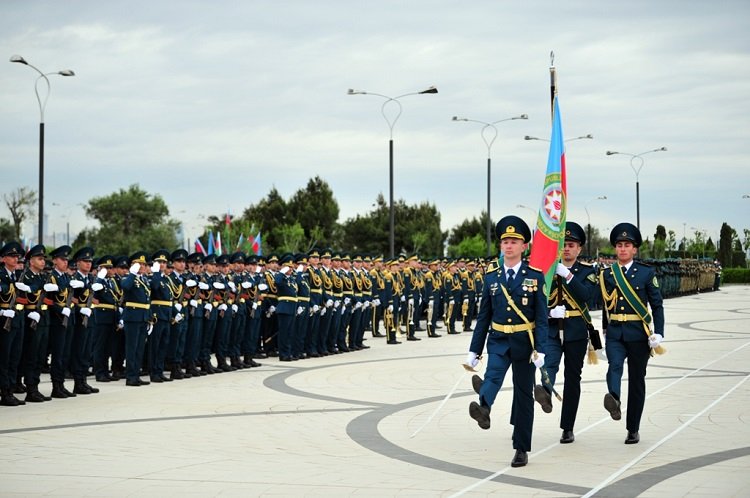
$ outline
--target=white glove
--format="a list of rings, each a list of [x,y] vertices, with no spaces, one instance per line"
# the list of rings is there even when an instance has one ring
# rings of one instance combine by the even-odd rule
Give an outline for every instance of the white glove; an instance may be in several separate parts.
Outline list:
[[[198,285],[200,290],[208,290],[209,288],[208,284],[204,282],[200,282]]]
[[[363,305],[364,309],[367,309],[370,305],[370,301],[364,301]]]
[[[468,299],[464,299],[463,301],[463,305],[464,304],[468,305]]]
[[[7,310],[3,310],[2,312],[2,316],[9,318],[13,318],[15,315],[15,311],[11,309]]]
[[[559,319],[561,318],[565,318],[566,308],[564,305],[559,305],[549,310],[549,318],[555,318]]]
[[[118,311],[121,316],[123,312],[123,308],[122,307],[118,307]]]
[[[59,288],[57,284],[47,283],[43,287],[46,292],[55,292],[59,290]]]
[[[221,290],[225,289],[225,285],[223,283],[219,282],[214,282],[212,285],[214,289]]]
[[[198,306],[198,302],[196,301],[198,300],[192,299],[189,301],[189,305],[194,308],[197,308]]]
[[[316,304],[314,305],[313,306],[313,312],[315,313],[319,311],[320,310],[320,306]]]
[[[299,273],[301,273],[303,270],[303,266],[304,265],[300,264],[296,267],[296,272]]]
[[[326,306],[326,307],[330,308],[333,304],[333,300],[332,299],[328,299],[325,304]]]
[[[119,320],[117,328],[119,329],[123,329],[124,327],[124,322],[121,318],[121,320]]]
[[[389,305],[388,307],[388,311],[391,312],[393,312],[393,305]]]
[[[102,283],[96,282],[97,283],[93,283],[91,287],[92,291],[97,292],[103,289],[104,287]]]
[[[326,308],[322,308],[320,312],[320,315],[321,317],[325,315],[326,312]]]
[[[471,351],[469,351],[466,359],[465,364],[469,366],[473,369],[479,364],[479,360],[477,354]]]
[[[209,312],[212,311],[213,307],[211,303],[208,303],[204,305],[204,309]]]
[[[101,279],[104,279],[107,275],[107,269],[105,268],[101,268],[97,273],[97,277]]]
[[[69,284],[71,288],[78,289],[78,288],[82,288],[84,287],[84,283],[82,281],[73,279],[75,280],[71,280]]]
[[[237,313],[239,308],[238,307],[236,304],[232,304],[232,309],[233,313]]]
[[[352,300],[348,297],[344,298],[344,303],[345,305],[349,305],[351,301]]]
[[[290,272],[290,267],[286,266],[284,266],[278,271],[282,274],[285,275]]]
[[[129,272],[134,275],[136,275],[139,273],[140,265],[140,264],[136,262],[130,267]]]
[[[175,303],[174,306],[175,308],[179,313],[182,309],[182,304],[178,303]]]
[[[235,286],[234,282],[230,281],[229,283],[228,281],[228,285],[232,291],[232,292],[236,292],[236,284]]]
[[[153,331],[153,325],[151,324],[149,324],[147,330],[147,336],[150,336]]]
[[[258,308],[258,304],[257,302],[253,302],[252,307],[253,311],[254,310]]]
[[[160,264],[158,261],[154,261],[151,266],[150,269],[152,273],[156,273],[160,271]]]
[[[268,313],[269,315],[274,313],[276,309],[276,307],[272,305],[271,305],[268,310]]]
[[[175,316],[174,321],[175,319],[175,323],[178,323],[183,320],[183,316],[181,313],[177,313]]]
[[[409,298],[408,303],[408,304],[413,306],[414,304],[414,300],[413,298]]]
[[[268,289],[268,286],[264,283],[262,283],[258,285],[258,289],[261,291],[264,291]]]
[[[247,281],[241,283],[241,287],[244,289],[248,289],[248,288],[252,287],[252,283]]]
[[[649,342],[649,346],[653,349],[660,345],[660,344],[663,340],[663,336],[660,334],[654,333],[649,336],[648,340]]]
[[[542,368],[544,366],[544,362],[545,354],[543,353],[537,353],[536,358],[535,360],[532,352],[532,361],[534,365],[538,368]]]
[[[15,288],[21,291],[26,292],[30,292],[31,290],[31,288],[27,285],[21,282],[16,282],[15,284]]]
[[[556,267],[555,273],[561,277],[567,279],[568,277],[571,273],[569,269],[562,263],[558,262],[557,266]]]
[[[362,302],[357,302],[356,304],[355,302],[354,309],[360,309],[362,306]]]
[[[401,302],[405,302],[406,299],[405,296],[402,295],[400,299]]]
[[[297,315],[301,315],[304,311],[304,307],[300,306],[298,306],[297,311]]]
[[[373,306],[380,306],[381,302],[379,298],[375,298],[377,299],[373,300]]]
[[[29,313],[28,312],[27,317],[37,323],[40,321],[41,317],[39,313],[35,311],[33,311]]]
[[[226,304],[223,303],[219,305],[218,308],[221,311],[226,311],[228,308]]]
[[[91,311],[93,311],[89,308],[81,308],[80,311],[81,314],[87,317],[90,317],[91,315]]]
[[[195,287],[195,286],[199,284],[194,280],[192,279],[188,279],[186,282],[186,286],[189,288]]]
[[[453,299],[450,299],[449,302],[449,304],[454,305],[452,304],[456,304],[455,303]]]
[[[338,309],[341,304],[341,301],[339,300],[335,300],[334,304],[334,308],[337,309]]]
[[[61,312],[65,317],[69,317],[71,313],[70,308],[66,308],[68,307],[64,308],[63,308]]]

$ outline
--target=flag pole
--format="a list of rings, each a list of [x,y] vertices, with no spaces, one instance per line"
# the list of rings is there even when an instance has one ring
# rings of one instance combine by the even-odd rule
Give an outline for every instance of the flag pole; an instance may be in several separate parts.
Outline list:
[[[554,51],[550,51],[550,66],[549,70],[550,72],[550,87],[551,119],[554,120],[554,100],[557,93],[556,80],[556,70],[554,64]]]

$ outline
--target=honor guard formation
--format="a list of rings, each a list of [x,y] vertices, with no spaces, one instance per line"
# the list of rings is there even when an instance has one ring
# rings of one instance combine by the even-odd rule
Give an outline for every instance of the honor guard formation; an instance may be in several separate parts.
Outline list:
[[[574,429],[581,393],[581,374],[585,358],[596,364],[596,350],[602,349],[602,339],[592,322],[589,306],[598,296],[603,303],[602,326],[608,364],[606,379],[608,391],[603,397],[603,405],[613,420],[621,420],[621,382],[626,358],[628,371],[627,412],[625,445],[639,443],[639,427],[646,396],[645,376],[648,360],[654,353],[663,354],[664,318],[661,292],[654,268],[634,260],[642,240],[639,229],[630,223],[620,223],[612,229],[610,240],[617,258],[612,265],[598,270],[578,259],[587,238],[580,224],[568,221],[565,227],[565,240],[561,261],[556,264],[550,292],[545,294],[545,275],[522,259],[531,237],[529,227],[520,217],[506,216],[497,223],[495,233],[500,242],[501,259],[489,263],[484,276],[478,316],[465,365],[468,370],[475,370],[486,347],[486,371],[484,379],[478,375],[472,376],[472,385],[479,399],[469,404],[469,415],[483,429],[490,429],[491,412],[508,370],[512,370],[513,390],[510,422],[513,427],[512,446],[516,450],[510,466],[521,467],[527,464],[531,445],[535,400],[546,414],[553,411],[553,393],[562,403],[560,421],[562,432],[560,443],[569,444],[575,441]],[[555,390],[555,381],[562,362],[564,370],[563,397]],[[540,371],[541,383],[535,385],[535,368]]]
[[[48,252],[40,244],[25,252],[19,243],[9,242],[0,249],[3,266],[0,270],[0,367],[1,406],[14,406],[97,393],[99,389],[88,382],[93,378],[98,383],[122,381],[133,387],[262,366],[255,360],[273,357],[288,362],[368,349],[364,336],[366,331],[394,346],[402,339],[419,342],[418,331],[437,339],[440,320],[449,335],[468,330],[477,313],[484,283],[484,261],[433,259],[422,261],[415,255],[393,260],[316,248],[305,254],[254,256],[239,252],[221,256],[162,250],[150,254],[140,251],[128,256],[96,255],[94,248],[84,247],[75,252],[67,245]],[[39,391],[41,374],[50,374],[52,389],[48,394]]]

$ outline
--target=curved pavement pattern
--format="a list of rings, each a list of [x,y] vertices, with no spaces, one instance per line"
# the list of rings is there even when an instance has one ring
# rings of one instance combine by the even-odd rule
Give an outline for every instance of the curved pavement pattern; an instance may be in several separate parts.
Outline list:
[[[270,359],[260,368],[138,388],[127,388],[121,383],[102,384],[100,394],[0,410],[0,496],[56,495],[139,496],[523,496],[750,496],[750,382],[750,286],[729,286],[720,291],[666,301],[666,355],[653,358],[648,368],[647,397],[639,445],[624,445],[624,421],[612,421],[602,407],[606,362],[584,367],[581,404],[573,444],[559,445],[559,403],[549,415],[536,408],[533,446],[528,467],[514,470],[508,466],[513,454],[510,438],[510,374],[493,410],[491,430],[482,432],[468,416],[468,402],[474,398],[469,376],[460,368],[471,334],[430,339],[388,347],[382,339],[369,338],[370,350],[285,364]],[[421,432],[411,437],[433,413],[456,382],[459,388]]]

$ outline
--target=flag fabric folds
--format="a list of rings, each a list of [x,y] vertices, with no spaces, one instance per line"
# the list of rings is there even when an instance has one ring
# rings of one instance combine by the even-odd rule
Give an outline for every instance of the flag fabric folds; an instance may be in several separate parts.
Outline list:
[[[262,255],[261,237],[261,233],[259,231],[252,243],[252,249],[256,256],[257,255]]]
[[[217,256],[221,256],[223,254],[222,250],[221,233],[217,231],[216,242],[216,246],[215,251],[214,251]]]
[[[543,272],[546,278],[545,292],[549,292],[556,268],[556,264],[560,258],[564,244],[567,202],[566,169],[564,143],[557,94],[553,102],[553,112],[552,129],[549,153],[541,203],[539,209],[535,232],[533,238],[529,264]]]
[[[211,255],[215,253],[215,249],[216,245],[215,244],[215,240],[212,231],[209,231],[208,240],[208,251],[207,255]]]
[[[195,243],[195,251],[204,255],[208,255],[207,254],[206,250],[200,240],[200,238],[196,238]]]

